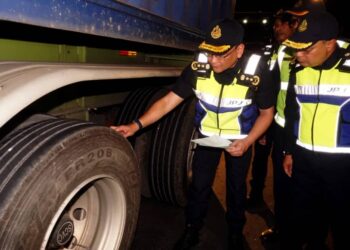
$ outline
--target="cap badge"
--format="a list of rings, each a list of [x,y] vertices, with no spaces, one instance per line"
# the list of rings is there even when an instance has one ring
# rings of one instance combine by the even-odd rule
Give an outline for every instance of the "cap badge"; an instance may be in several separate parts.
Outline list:
[[[220,27],[217,25],[212,29],[211,34],[211,35],[213,39],[217,39],[221,37],[222,36]]]
[[[301,32],[302,32],[306,31],[308,27],[307,28],[308,24],[306,20],[307,19],[304,19],[300,24],[298,27],[298,31]]]

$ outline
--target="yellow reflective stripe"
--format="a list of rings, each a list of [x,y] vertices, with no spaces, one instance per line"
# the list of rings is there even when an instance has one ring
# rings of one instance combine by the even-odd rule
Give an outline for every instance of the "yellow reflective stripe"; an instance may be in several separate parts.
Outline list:
[[[349,45],[349,43],[345,41],[341,40],[337,40],[337,43],[340,48],[347,48]]]
[[[249,105],[253,102],[252,101],[251,99],[247,99],[231,98],[223,98],[221,101],[221,107],[225,107],[225,108],[229,107],[233,108],[244,107]]]
[[[204,101],[209,104],[217,106],[219,101],[219,96],[216,96],[209,93],[204,93],[195,89],[193,89],[194,92],[198,99]]]
[[[339,40],[337,40],[337,43],[339,47],[342,47],[345,43],[345,41]]]
[[[276,114],[274,118],[275,122],[279,125],[284,128],[285,124],[285,119],[282,117],[277,113]]]
[[[280,90],[282,90],[286,91],[288,88],[288,83],[290,82],[282,81],[281,82]]]
[[[340,96],[350,96],[350,86],[339,85],[329,84],[321,84],[320,87],[320,94],[323,95]]]
[[[312,85],[314,86],[307,85],[299,86],[295,86],[295,90],[297,94],[308,95],[318,95],[316,94],[322,95],[337,96],[341,96],[345,97],[350,96],[350,86],[343,85],[329,84],[322,84],[318,86]]]
[[[271,72],[274,68],[276,64],[278,57],[278,52],[273,52],[273,53],[270,58],[268,62],[269,68],[269,69]]]
[[[300,146],[309,150],[318,152],[335,153],[350,153],[350,147],[333,147],[315,146],[311,144],[305,143],[304,143],[299,140],[298,139],[296,143]]]
[[[269,70],[272,71],[273,70],[277,60],[275,59],[271,59],[270,62]]]
[[[309,95],[317,95],[318,93],[318,86],[298,86],[296,85],[294,86],[296,94]]]
[[[283,60],[285,55],[285,51],[284,51],[286,47],[285,45],[281,45],[279,49],[278,56],[278,64],[281,71],[282,63]]]
[[[245,74],[254,75],[258,64],[261,57],[260,55],[252,54],[249,59],[246,67],[245,68],[244,72]]]
[[[251,99],[231,98],[232,97],[226,98],[221,98],[221,101],[220,98],[217,96],[215,96],[209,93],[204,93],[193,89],[198,99],[207,103],[213,105],[217,106],[220,99],[220,107],[227,108],[239,108],[247,106],[251,104],[252,102],[252,100]]]

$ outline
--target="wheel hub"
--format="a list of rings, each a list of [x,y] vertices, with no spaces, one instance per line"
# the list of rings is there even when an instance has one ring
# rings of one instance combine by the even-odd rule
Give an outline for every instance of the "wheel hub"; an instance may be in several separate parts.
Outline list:
[[[74,231],[74,224],[72,220],[68,218],[62,218],[58,224],[56,226],[52,235],[51,236],[49,243],[49,248],[47,249],[52,249],[64,247],[68,245],[71,241],[73,239]]]

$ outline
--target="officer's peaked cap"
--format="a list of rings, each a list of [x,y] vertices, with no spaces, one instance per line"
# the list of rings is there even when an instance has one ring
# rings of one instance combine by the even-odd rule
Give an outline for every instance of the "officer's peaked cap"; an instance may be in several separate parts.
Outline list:
[[[292,36],[283,42],[283,44],[289,47],[300,50],[305,49],[311,46],[318,41],[336,39],[338,35],[339,28],[338,23],[334,16],[327,12],[322,10],[318,11],[311,11],[301,19],[300,23],[297,29]]]
[[[199,46],[199,50],[207,52],[213,54],[223,54],[230,50],[234,46],[242,43],[244,35],[244,30],[240,23],[233,19],[222,19],[214,21],[210,26],[206,34],[205,39]]]

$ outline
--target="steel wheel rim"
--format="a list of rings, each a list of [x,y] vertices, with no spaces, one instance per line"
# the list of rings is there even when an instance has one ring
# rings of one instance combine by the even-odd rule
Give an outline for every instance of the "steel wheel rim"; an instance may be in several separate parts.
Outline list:
[[[66,198],[57,211],[49,226],[42,244],[41,249],[49,249],[48,244],[51,240],[55,227],[62,219],[62,215],[66,213],[73,222],[74,226],[74,237],[70,245],[59,249],[97,249],[101,250],[118,249],[121,243],[125,226],[127,214],[127,204],[125,195],[121,184],[118,180],[105,176],[96,176],[91,178],[75,188],[71,194]]]

